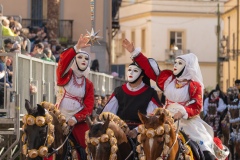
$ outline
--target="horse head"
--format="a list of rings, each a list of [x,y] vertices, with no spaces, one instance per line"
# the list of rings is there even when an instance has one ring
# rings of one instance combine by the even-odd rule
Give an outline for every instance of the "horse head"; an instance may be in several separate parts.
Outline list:
[[[22,152],[28,159],[42,160],[42,158],[47,156],[52,153],[53,149],[59,147],[63,142],[65,135],[68,135],[69,129],[66,123],[66,120],[59,110],[55,108],[55,105],[48,102],[42,102],[41,104],[37,104],[37,107],[32,107],[29,101],[25,99],[25,107],[28,113],[24,115],[23,120],[24,125],[22,126],[24,133],[22,139],[23,143]],[[64,150],[62,146],[58,151],[56,158],[62,157]]]
[[[103,160],[116,159],[120,160],[125,159],[127,158],[131,150],[131,147],[124,131],[128,131],[129,129],[125,130],[126,124],[118,117],[108,112],[104,112],[99,116],[98,120],[96,120],[92,121],[88,116],[86,120],[86,121],[89,127],[89,131],[86,132],[85,137],[87,145],[86,151],[88,155],[88,159],[97,160]]]
[[[138,127],[138,131],[140,132],[137,139],[140,144],[137,148],[137,152],[139,153],[139,159],[144,159],[149,160],[161,158],[159,159],[175,159],[176,154],[178,149],[178,143],[176,134],[174,131],[173,119],[170,116],[168,111],[164,109],[158,108],[153,115],[147,116],[143,115],[142,113],[138,112],[138,115],[140,119],[143,124]]]
[[[22,139],[23,143],[25,143],[23,146],[23,154],[25,154],[28,159],[43,159],[39,156],[45,156],[43,155],[47,153],[47,149],[45,143],[48,133],[48,128],[47,130],[48,125],[45,124],[46,120],[44,117],[45,117],[45,111],[43,107],[39,105],[36,106],[38,107],[33,107],[31,106],[29,101],[27,100],[25,100],[25,107],[27,111],[27,114],[23,117],[23,121],[24,125],[23,124],[23,129],[25,133],[23,134]],[[39,155],[39,150],[43,151],[42,155]]]

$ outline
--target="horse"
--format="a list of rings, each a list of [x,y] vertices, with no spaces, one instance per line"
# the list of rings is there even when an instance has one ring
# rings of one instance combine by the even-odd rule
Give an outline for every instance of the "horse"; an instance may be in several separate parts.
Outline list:
[[[232,159],[239,159],[240,157],[239,152],[240,154],[240,101],[238,98],[238,89],[235,87],[229,87],[227,91],[227,101],[228,103],[227,108],[228,110],[226,115],[223,121],[221,122],[222,126],[222,130],[224,137],[224,142],[230,149]]]
[[[56,109],[55,105],[48,102],[42,102],[41,104],[37,104],[37,107],[32,107],[29,101],[25,99],[25,107],[27,111],[22,120],[24,124],[22,128],[24,132],[22,136],[22,143],[23,141],[22,152],[23,156],[28,160],[41,160],[50,156],[54,154],[54,158],[63,160],[67,158],[71,155],[72,159],[77,159],[77,154],[75,149],[72,150],[70,155],[69,144],[67,140],[71,132],[67,124],[65,118],[58,109]]]
[[[117,116],[109,112],[102,112],[99,116],[93,120],[90,119],[90,117],[87,117],[86,121],[90,129],[85,133],[85,139],[87,146],[86,151],[88,160],[132,160],[134,157],[133,145],[131,141],[126,135],[126,134],[129,130],[129,129],[125,122],[122,120]]]
[[[139,145],[137,146],[137,150],[140,160],[176,160],[174,159],[182,160],[184,159],[189,160],[193,160],[194,158],[198,160],[203,160],[203,154],[199,151],[199,147],[194,142],[190,140],[184,132],[179,132],[179,127],[175,126],[174,121],[170,114],[168,110],[161,108],[157,108],[151,115],[147,116],[139,112],[138,111],[138,115],[140,119],[143,124],[138,126],[138,132],[140,133],[137,138]]]

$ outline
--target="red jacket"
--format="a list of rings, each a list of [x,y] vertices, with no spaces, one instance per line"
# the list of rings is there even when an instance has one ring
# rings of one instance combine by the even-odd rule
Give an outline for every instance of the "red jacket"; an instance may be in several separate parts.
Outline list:
[[[59,63],[58,61],[57,76],[57,85],[61,87],[61,86],[65,86],[70,80],[72,78],[73,70],[70,68],[68,72],[65,73],[65,72],[72,64],[71,62],[76,55],[76,52],[74,48],[70,48],[61,53]],[[93,108],[94,104],[94,89],[93,84],[89,79],[85,78],[86,82],[85,94],[83,99],[83,103],[85,107],[80,111],[74,115],[78,122],[80,122],[84,121],[87,115],[91,115],[92,113]],[[59,93],[57,99],[57,105],[60,105],[61,101],[64,96],[65,93],[63,92],[64,93]]]
[[[163,91],[164,91],[164,83],[171,75],[174,80],[176,78],[171,70],[165,70],[161,71],[159,75],[156,75],[156,74],[153,69],[148,60],[142,53],[138,53],[140,54],[138,56],[134,58],[134,61],[142,68],[146,71],[148,71],[144,73],[150,78],[155,81],[156,81],[157,86]],[[198,82],[190,80],[189,85],[189,91],[188,93],[190,98],[189,102],[192,102],[185,106],[184,106],[188,114],[188,118],[191,118],[197,115],[199,115],[202,109],[202,91],[201,86]]]

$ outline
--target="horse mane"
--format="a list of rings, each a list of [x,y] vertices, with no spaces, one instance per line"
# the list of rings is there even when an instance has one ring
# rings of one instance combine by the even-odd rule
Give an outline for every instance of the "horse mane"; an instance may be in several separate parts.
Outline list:
[[[46,110],[45,113],[48,112],[53,118],[52,124],[54,125],[55,135],[55,139],[52,145],[54,147],[52,148],[57,148],[62,145],[64,140],[69,133],[69,127],[66,122],[65,116],[62,115],[60,111],[56,106],[55,104],[48,102],[45,101],[40,103],[40,105]],[[58,151],[58,155],[63,155],[65,150],[67,149],[65,144],[64,146],[59,149]],[[76,155],[74,155],[72,156],[76,157]]]
[[[87,145],[86,151],[88,155],[89,156],[87,157],[92,156],[94,160],[96,160],[100,158],[102,159],[108,157],[110,157],[110,159],[117,159],[121,160],[124,159],[130,155],[131,147],[127,138],[126,134],[129,130],[129,129],[126,123],[117,116],[109,112],[102,112],[100,115],[93,120],[89,117],[87,117],[86,121],[90,129],[85,133],[85,138]],[[109,142],[107,143],[101,143],[103,142]]]
[[[109,125],[108,127],[113,130],[114,133],[116,138],[119,141],[116,143],[120,144],[124,142],[128,142],[126,135],[126,134],[129,130],[129,129],[126,123],[122,120],[116,115],[110,112],[103,112],[98,116],[100,117],[98,117],[100,121],[106,121],[109,116],[110,123],[109,121]]]

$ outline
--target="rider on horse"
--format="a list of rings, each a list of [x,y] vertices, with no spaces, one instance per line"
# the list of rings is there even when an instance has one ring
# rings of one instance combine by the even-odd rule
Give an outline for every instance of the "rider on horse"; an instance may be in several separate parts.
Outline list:
[[[150,85],[150,81],[148,77],[146,77],[144,70],[137,65],[136,63],[133,63],[129,65],[127,73],[128,82],[116,88],[113,93],[108,102],[104,108],[103,112],[111,112],[117,115],[118,116],[127,123],[130,129],[133,129],[127,134],[132,138],[136,138],[137,134],[137,126],[142,123],[141,122],[138,116],[137,112],[139,111],[146,114],[151,113],[154,109],[159,107],[162,106],[157,94],[157,93],[154,89],[149,86]]]
[[[89,128],[85,121],[87,115],[91,115],[93,109],[94,103],[94,89],[93,84],[90,80],[86,78],[90,70],[90,58],[89,54],[81,49],[82,49],[91,45],[87,43],[88,39],[82,35],[81,35],[76,45],[73,47],[67,49],[61,53],[60,58],[58,65],[57,72],[57,83],[58,87],[57,94],[57,100],[56,104],[61,112],[66,118],[68,125],[73,127],[72,133],[74,137],[77,142],[82,148],[86,148],[85,139],[85,133]]]
[[[227,107],[226,102],[226,96],[223,94],[218,85],[217,85],[215,89],[211,91],[206,99],[205,98],[203,109],[205,117],[204,119],[209,125],[213,127],[215,137],[216,135],[217,137],[217,132],[220,131],[221,131],[221,127],[220,123],[222,119],[221,116],[226,108]]]
[[[137,49],[135,49],[134,45],[126,39],[123,42],[123,47],[125,48],[132,54],[131,57],[137,64],[145,70],[148,77],[155,81],[160,89],[164,91],[167,100],[166,109],[172,108],[175,110],[174,119],[180,119],[180,123],[179,127],[193,140],[197,142],[200,148],[203,152],[206,159],[215,160],[216,154],[214,150],[213,131],[211,127],[201,119],[199,115],[202,110],[203,87],[204,88],[202,76],[198,62],[197,57],[192,53],[178,56],[175,60],[174,65],[174,70],[165,70],[161,71],[158,69],[158,65],[149,63],[147,58]],[[178,110],[179,107],[182,110]]]

